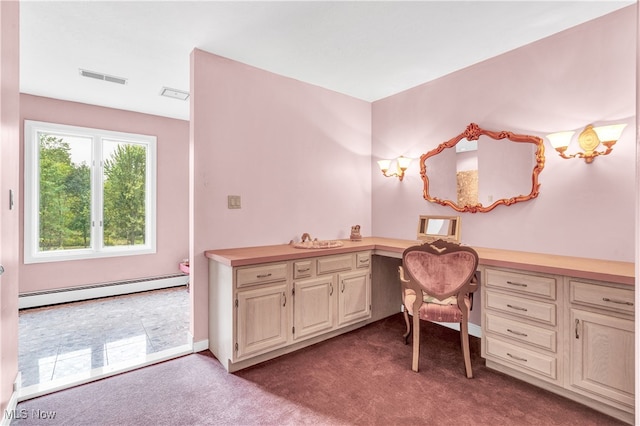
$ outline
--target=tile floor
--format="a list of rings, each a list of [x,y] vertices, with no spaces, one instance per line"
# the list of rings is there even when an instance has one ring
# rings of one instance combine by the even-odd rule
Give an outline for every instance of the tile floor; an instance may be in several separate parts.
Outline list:
[[[87,372],[98,368],[131,361],[137,358],[143,359],[148,355],[190,343],[189,325],[190,311],[187,286],[172,288],[78,302],[46,307],[21,310],[19,314],[19,368],[23,387],[41,384]]]

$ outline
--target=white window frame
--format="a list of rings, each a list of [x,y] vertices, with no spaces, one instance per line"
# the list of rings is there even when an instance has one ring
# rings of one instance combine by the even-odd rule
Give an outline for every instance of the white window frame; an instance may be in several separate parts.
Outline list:
[[[157,169],[156,136],[127,133],[29,120],[24,121],[24,164],[25,168],[24,183],[24,264],[37,263],[147,254],[156,253],[156,212],[157,196],[156,191]],[[64,134],[92,138],[91,185],[92,200],[91,205],[91,247],[83,249],[39,251],[39,141],[38,132]],[[102,143],[105,139],[145,145],[147,148],[145,202],[146,209],[145,228],[145,245],[103,247],[103,206],[102,202],[103,184],[103,174]]]

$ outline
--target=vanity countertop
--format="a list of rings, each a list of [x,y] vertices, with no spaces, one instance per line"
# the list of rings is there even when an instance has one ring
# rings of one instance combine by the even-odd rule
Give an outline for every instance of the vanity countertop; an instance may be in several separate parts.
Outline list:
[[[574,257],[489,248],[474,247],[479,255],[481,265],[516,269],[528,271],[570,276],[578,278],[599,280],[631,285],[635,285],[635,265],[631,262],[625,262]],[[241,266],[272,262],[346,253],[362,250],[373,250],[377,254],[400,258],[404,249],[420,243],[416,240],[406,240],[377,237],[365,237],[360,241],[340,240],[344,243],[341,247],[322,249],[303,249],[295,248],[288,244],[209,250],[205,252],[205,256],[227,266]]]

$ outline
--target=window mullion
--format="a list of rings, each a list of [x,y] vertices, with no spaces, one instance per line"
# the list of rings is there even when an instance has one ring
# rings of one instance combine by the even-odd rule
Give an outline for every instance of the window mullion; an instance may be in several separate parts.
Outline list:
[[[94,238],[95,243],[93,247],[93,251],[100,252],[104,246],[103,223],[103,198],[102,194],[103,182],[103,167],[102,144],[102,138],[97,135],[93,137],[93,161],[92,198],[93,202],[92,207],[92,215]]]

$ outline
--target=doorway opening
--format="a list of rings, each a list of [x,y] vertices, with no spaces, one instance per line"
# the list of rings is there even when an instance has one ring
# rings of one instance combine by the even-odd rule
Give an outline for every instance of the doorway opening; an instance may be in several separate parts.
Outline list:
[[[190,310],[188,285],[41,307],[19,310],[19,352],[18,365],[21,377],[20,400],[26,399],[84,383],[192,352],[192,338],[189,330]]]

